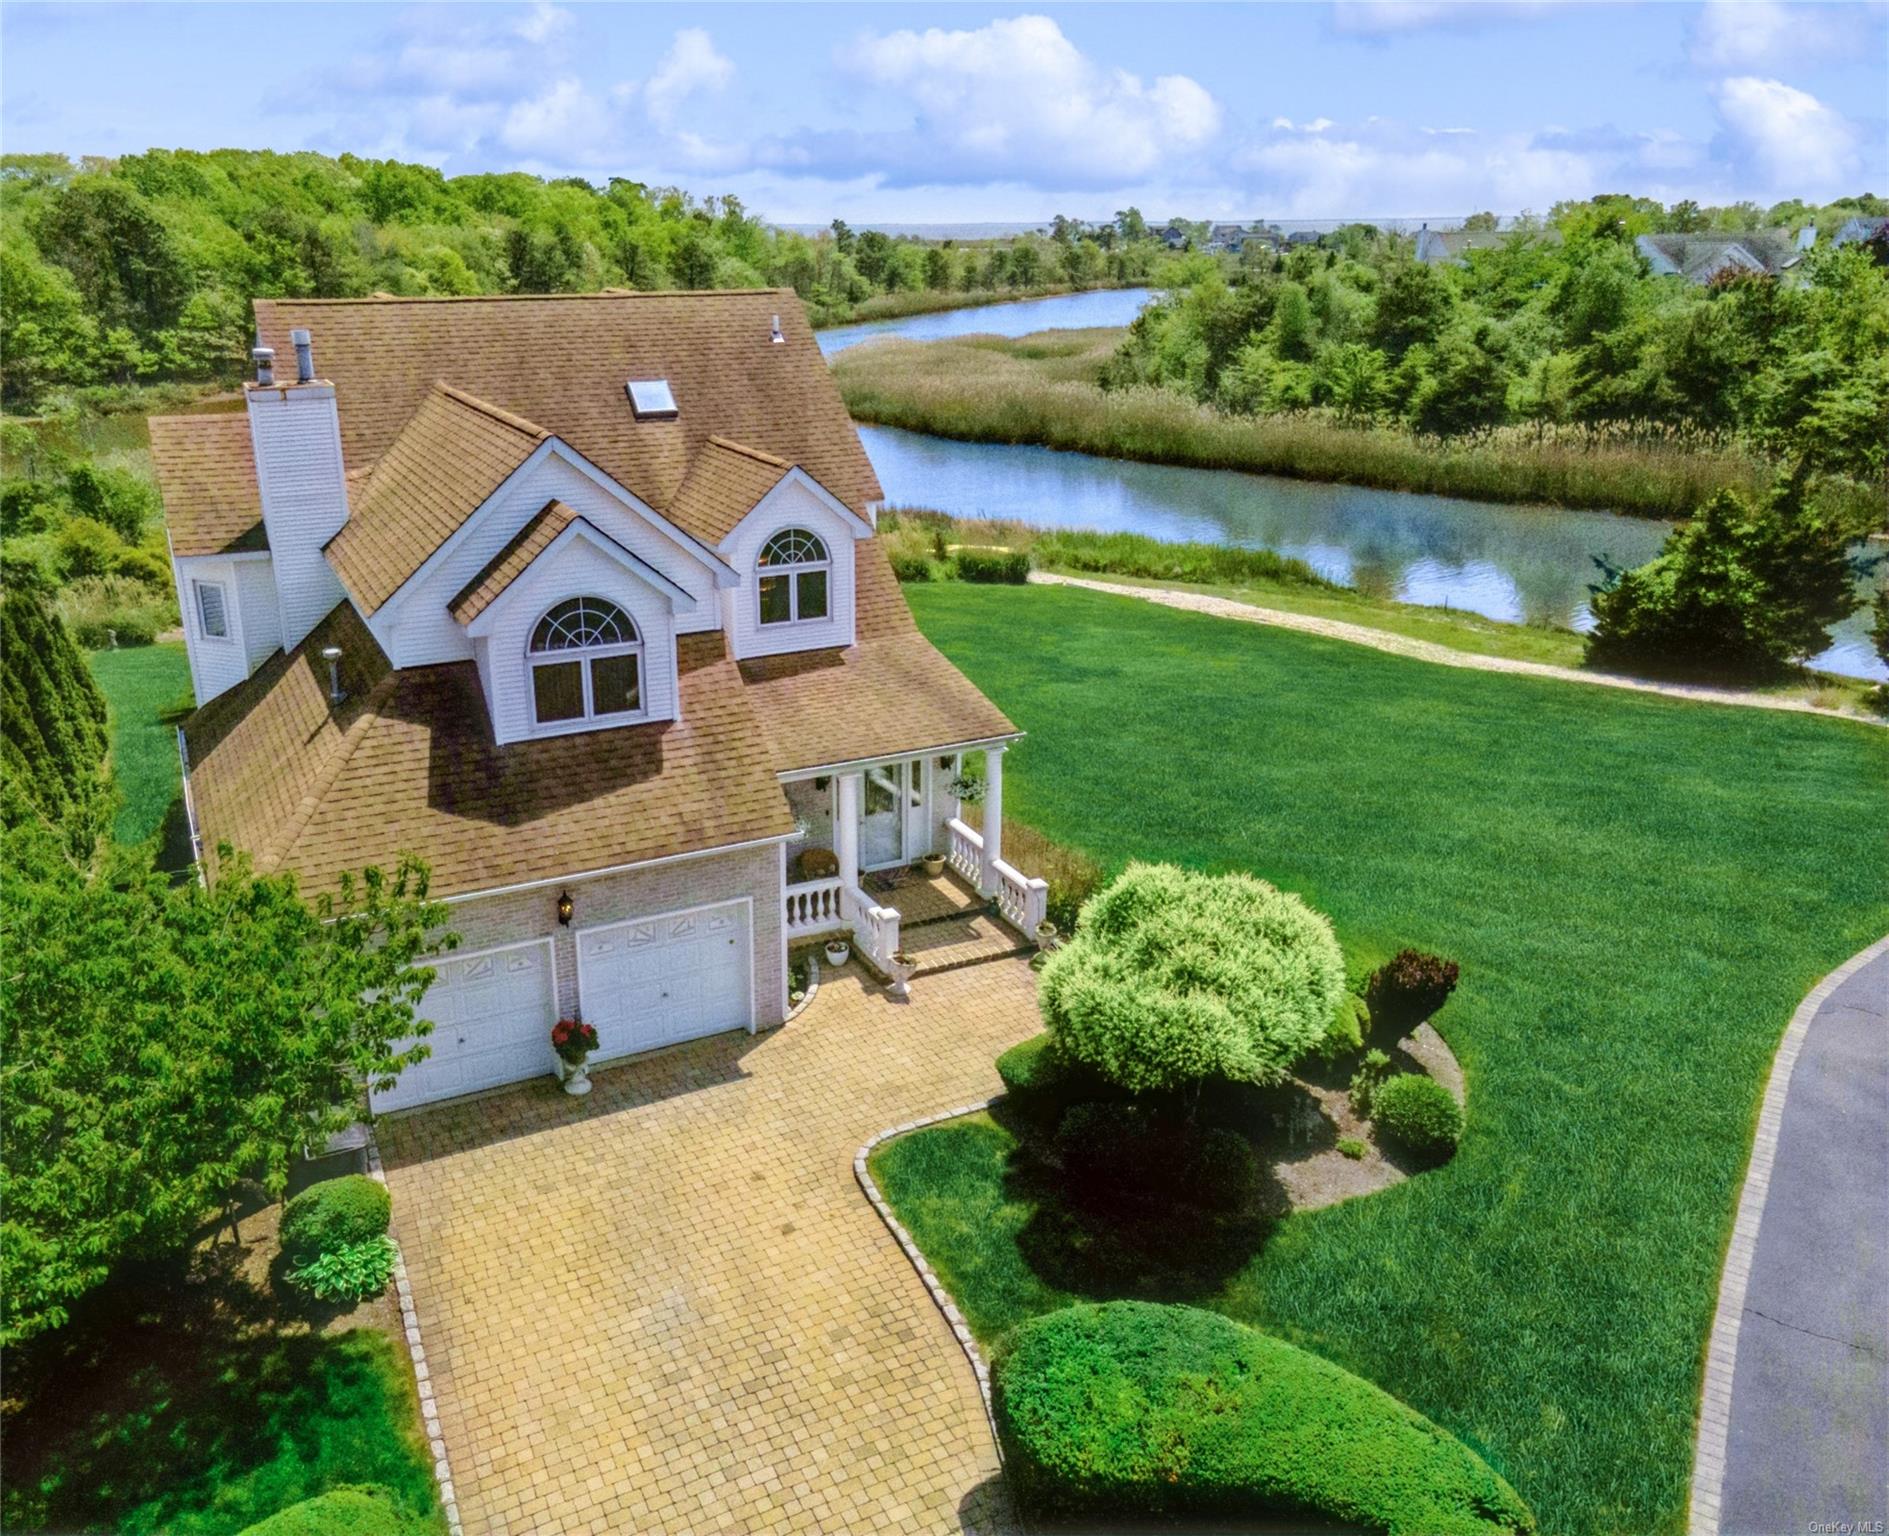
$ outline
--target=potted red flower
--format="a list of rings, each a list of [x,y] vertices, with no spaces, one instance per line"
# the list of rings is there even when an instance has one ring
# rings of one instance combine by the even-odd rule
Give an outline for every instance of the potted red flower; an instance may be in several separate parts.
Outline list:
[[[587,1095],[591,1087],[587,1073],[587,1059],[598,1047],[598,1037],[594,1026],[575,1020],[559,1020],[551,1032],[551,1042],[559,1060],[559,1073],[566,1093],[576,1096]]]

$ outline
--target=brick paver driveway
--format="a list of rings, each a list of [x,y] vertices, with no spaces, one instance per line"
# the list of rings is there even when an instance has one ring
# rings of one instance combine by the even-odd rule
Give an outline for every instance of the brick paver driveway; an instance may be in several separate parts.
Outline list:
[[[721,1036],[598,1073],[589,1099],[569,1099],[547,1080],[483,1099],[384,1122],[378,1131],[467,1533],[958,1531],[1008,1523],[996,1459],[971,1371],[919,1280],[854,1183],[850,1162],[859,1145],[885,1126],[997,1091],[994,1054],[1038,1029],[1032,973],[1015,960],[920,979],[903,1006],[863,983],[853,965],[829,977],[802,1018],[767,1036]]]

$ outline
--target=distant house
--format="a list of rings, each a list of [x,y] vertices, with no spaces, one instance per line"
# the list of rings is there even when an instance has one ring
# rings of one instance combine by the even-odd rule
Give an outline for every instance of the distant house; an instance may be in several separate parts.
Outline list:
[[[1172,221],[1161,231],[1160,238],[1169,250],[1179,250],[1184,248],[1190,239],[1190,234],[1187,228],[1177,221]]]
[[[1420,229],[1416,238],[1416,260],[1433,265],[1466,265],[1465,253],[1469,251],[1499,248],[1512,232],[1478,229],[1432,230],[1425,224]]]
[[[1832,246],[1841,246],[1854,243],[1867,243],[1880,238],[1889,237],[1889,218],[1879,217],[1857,216],[1851,218],[1838,228],[1831,240]]]
[[[1801,262],[1806,248],[1786,230],[1751,232],[1737,236],[1690,234],[1650,234],[1637,237],[1634,245],[1656,276],[1678,276],[1702,286],[1723,277],[1745,273],[1778,276]]]
[[[1249,233],[1243,226],[1233,223],[1217,223],[1210,226],[1206,247],[1208,251],[1237,253],[1241,251]]]
[[[1318,232],[1307,230],[1294,230],[1286,238],[1287,244],[1294,247],[1310,245],[1316,245],[1322,238]]]

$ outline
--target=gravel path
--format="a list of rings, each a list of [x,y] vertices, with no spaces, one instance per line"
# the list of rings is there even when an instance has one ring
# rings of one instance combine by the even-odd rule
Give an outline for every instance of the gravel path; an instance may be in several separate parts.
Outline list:
[[[1031,583],[1077,587],[1243,622],[1274,626],[1365,646],[1378,651],[1452,667],[1600,686],[1704,702],[1822,715],[1880,725],[1888,722],[1849,712],[1821,707],[1803,700],[1700,685],[1659,682],[1528,661],[1483,655],[1339,620],[1273,609],[1205,594],[1123,584],[1045,572],[1031,572]]]

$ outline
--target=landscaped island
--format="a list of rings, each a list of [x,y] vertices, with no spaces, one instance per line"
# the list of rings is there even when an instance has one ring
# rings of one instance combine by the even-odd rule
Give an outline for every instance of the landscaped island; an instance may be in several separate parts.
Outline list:
[[[1861,856],[1859,837],[1879,848],[1879,787],[1889,775],[1889,735],[1861,724],[1694,705],[1523,679],[1478,676],[1076,591],[947,583],[906,588],[923,627],[1029,733],[1011,754],[1007,809],[1117,869],[1133,858],[1256,872],[1331,916],[1352,972],[1374,968],[1407,942],[1459,960],[1463,981],[1437,1023],[1467,1074],[1469,1117],[1455,1158],[1383,1191],[1187,1248],[1097,1242],[1019,1173],[1019,1136],[989,1116],[954,1122],[884,1145],[877,1161],[881,1187],[982,1340],[993,1343],[1022,1321],[1079,1302],[1133,1297],[1202,1306],[1286,1340],[1365,1378],[1469,1444],[1555,1532],[1679,1531],[1683,1526],[1705,1338],[1759,1096],[1782,1026],[1812,980],[1889,928],[1889,860]]]

